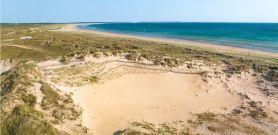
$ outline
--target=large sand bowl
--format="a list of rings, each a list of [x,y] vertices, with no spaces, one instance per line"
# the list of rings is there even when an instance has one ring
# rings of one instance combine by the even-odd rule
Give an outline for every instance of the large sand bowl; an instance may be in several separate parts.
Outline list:
[[[154,123],[161,123],[181,120],[185,120],[193,114],[196,113],[200,113],[208,111],[225,113],[225,108],[230,108],[239,104],[240,100],[236,95],[233,95],[224,89],[213,90],[213,88],[209,88],[206,83],[204,83],[199,75],[192,75],[169,73],[164,73],[162,74],[133,74],[125,75],[119,78],[98,86],[87,86],[77,90],[74,94],[73,98],[83,109],[83,124],[89,128],[92,129],[95,134],[113,134],[115,131],[126,128],[134,121],[146,121]]]

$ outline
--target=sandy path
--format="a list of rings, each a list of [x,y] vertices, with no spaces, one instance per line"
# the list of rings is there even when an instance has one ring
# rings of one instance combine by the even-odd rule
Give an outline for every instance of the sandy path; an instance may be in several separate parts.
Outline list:
[[[227,46],[220,45],[208,43],[198,42],[185,40],[171,39],[164,38],[146,37],[138,36],[123,34],[114,33],[98,31],[94,30],[87,30],[81,29],[77,27],[80,24],[70,24],[66,25],[57,31],[72,32],[85,32],[90,33],[107,36],[113,37],[130,38],[158,42],[173,44],[192,47],[196,46],[199,47],[209,49],[220,52],[236,53],[243,54],[253,56],[258,56],[274,58],[278,58],[278,53],[264,52],[265,51],[254,50],[242,48]]]
[[[236,96],[224,90],[214,90],[213,92],[207,93],[208,86],[201,81],[201,77],[197,75],[190,75],[171,73],[164,73],[160,74],[133,74],[125,75],[117,79],[109,81],[107,83],[97,86],[89,86],[83,87],[75,91],[72,99],[83,108],[83,124],[90,129],[97,135],[110,135],[114,132],[121,129],[127,128],[131,122],[143,120],[154,123],[158,123],[171,122],[177,120],[185,120],[192,115],[189,113],[199,113],[209,111],[224,113],[225,112],[224,108],[234,107],[240,103],[240,99]]]
[[[14,45],[10,44],[1,44],[1,46],[5,46],[16,47],[20,48],[33,50],[40,51],[42,50],[35,48],[21,45],[16,45],[12,44]]]

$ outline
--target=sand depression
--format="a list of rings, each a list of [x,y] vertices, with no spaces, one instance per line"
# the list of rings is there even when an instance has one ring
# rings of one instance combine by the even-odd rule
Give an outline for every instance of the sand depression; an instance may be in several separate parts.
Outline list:
[[[83,109],[83,121],[84,125],[93,130],[97,134],[112,134],[117,130],[126,128],[131,122],[140,121],[146,121],[154,123],[161,123],[181,120],[185,120],[192,114],[206,111],[219,112],[225,112],[225,108],[237,105],[239,101],[238,97],[224,90],[215,90],[204,83],[199,75],[168,73],[162,73],[158,74],[128,74],[116,79],[111,80],[103,84],[95,86],[88,86],[82,87],[75,91],[73,98]]]

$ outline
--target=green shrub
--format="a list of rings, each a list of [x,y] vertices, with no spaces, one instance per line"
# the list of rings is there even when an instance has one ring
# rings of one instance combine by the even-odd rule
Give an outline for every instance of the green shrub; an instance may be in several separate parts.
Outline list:
[[[273,70],[269,70],[271,71],[268,71],[266,75],[267,75],[267,79],[271,80],[272,81],[278,81],[278,71]]]
[[[141,56],[146,59],[149,60],[153,60],[155,57],[155,55],[149,54],[142,54]]]
[[[34,95],[30,94],[26,95],[24,95],[22,96],[22,100],[28,105],[32,106],[35,105],[36,101],[36,97]]]
[[[138,131],[131,129],[125,129],[127,130],[119,131],[114,132],[114,135],[145,135],[145,134],[139,131]]]
[[[253,70],[256,72],[262,73],[268,69],[268,65],[267,64],[257,63],[253,63],[252,66]]]
[[[96,76],[92,76],[88,78],[91,83],[98,83],[99,82],[99,78]]]
[[[32,107],[30,106],[22,105],[20,106],[16,106],[13,110],[11,114],[6,118],[4,119],[0,119],[2,120],[1,125],[1,135],[38,135],[42,134],[47,135],[55,135],[60,133],[53,127],[45,121],[43,120],[42,115],[38,112]]]
[[[216,118],[215,120],[216,115],[210,112],[204,112],[206,113],[197,114],[197,119],[195,123],[198,125],[200,125],[204,122],[210,122],[216,120]]]
[[[47,109],[52,106],[58,105],[58,103],[60,99],[60,95],[54,90],[46,83],[42,83],[41,89],[42,93],[46,96],[43,97],[42,104],[43,109]]]
[[[24,77],[22,77],[23,75],[19,72],[22,72],[23,68],[19,68],[17,69],[18,66],[22,67],[21,66],[19,63],[15,68],[2,73],[0,78],[1,80],[1,88],[0,95],[2,96],[13,91],[13,90],[18,83],[16,82],[22,78]],[[21,79],[24,81],[26,81],[26,79]]]
[[[69,62],[68,60],[67,57],[63,56],[59,61],[64,64],[70,63]]]
[[[140,54],[136,51],[133,51],[129,52],[129,54],[125,57],[129,60],[136,61],[138,61],[138,60],[140,56]]]
[[[212,126],[209,126],[207,127],[208,129],[209,130],[213,132],[216,132],[216,128]]]
[[[100,52],[97,52],[93,54],[93,57],[98,58],[100,58],[104,55]]]

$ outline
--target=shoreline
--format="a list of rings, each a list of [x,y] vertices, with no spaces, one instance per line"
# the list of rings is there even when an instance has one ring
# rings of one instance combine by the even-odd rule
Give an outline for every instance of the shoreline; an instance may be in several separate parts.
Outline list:
[[[105,36],[115,37],[122,38],[128,38],[140,40],[150,41],[155,42],[166,43],[174,45],[196,48],[201,49],[205,49],[213,51],[228,53],[233,54],[240,54],[248,56],[258,56],[270,58],[278,58],[278,53],[268,52],[256,50],[249,49],[236,47],[219,45],[218,44],[214,44],[202,42],[193,41],[176,39],[164,38],[151,37],[135,36],[137,35],[120,34],[116,33],[108,32],[93,30],[82,29],[77,26],[80,24],[67,24],[60,29],[56,30],[58,31],[71,32],[82,32],[100,35]]]

